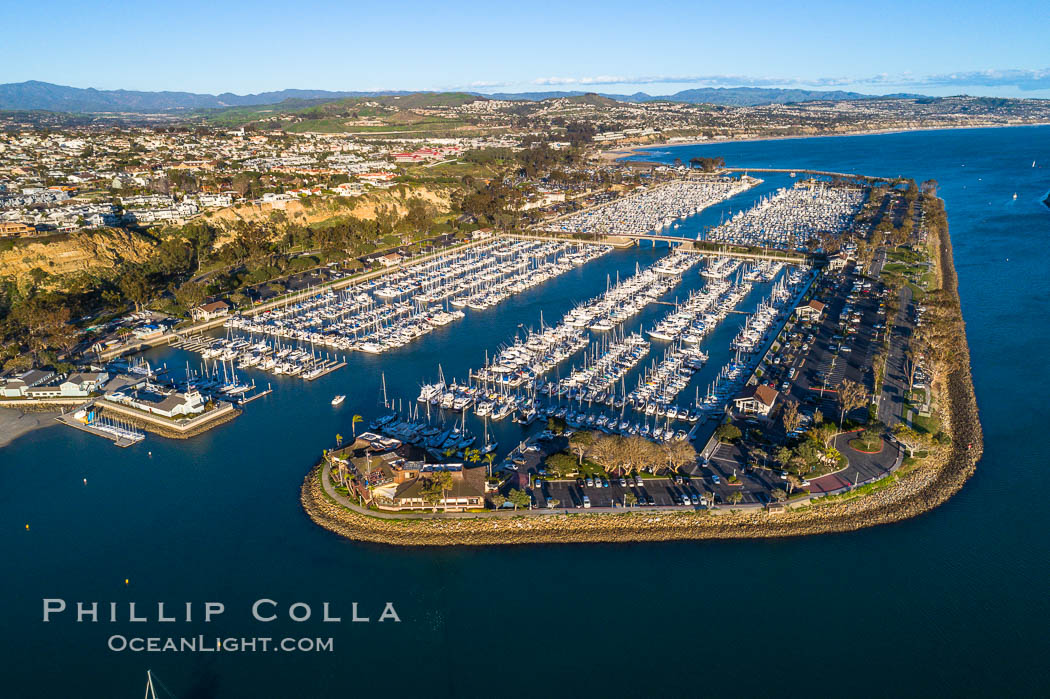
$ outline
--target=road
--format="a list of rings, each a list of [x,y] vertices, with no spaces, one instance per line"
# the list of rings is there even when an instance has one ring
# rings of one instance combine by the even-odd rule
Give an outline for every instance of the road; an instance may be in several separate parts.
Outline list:
[[[899,293],[900,306],[890,337],[890,347],[884,374],[883,386],[878,406],[878,420],[891,428],[902,418],[908,379],[905,354],[905,348],[913,332],[911,307],[912,303],[912,292],[909,286],[903,286]]]

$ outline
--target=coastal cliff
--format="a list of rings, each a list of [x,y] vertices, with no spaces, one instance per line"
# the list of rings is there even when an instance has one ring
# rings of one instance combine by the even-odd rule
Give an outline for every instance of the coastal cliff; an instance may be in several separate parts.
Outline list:
[[[15,242],[8,248],[0,251],[0,277],[17,278],[28,275],[32,270],[38,268],[51,275],[62,275],[111,269],[126,261],[136,263],[148,260],[154,249],[154,243],[147,237],[137,233],[121,229],[90,229],[70,234],[38,239],[29,238]]]

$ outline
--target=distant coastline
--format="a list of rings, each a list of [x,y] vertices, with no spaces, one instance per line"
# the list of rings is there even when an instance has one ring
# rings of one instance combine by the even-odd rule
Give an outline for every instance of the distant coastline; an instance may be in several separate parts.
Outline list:
[[[651,150],[686,146],[713,145],[724,143],[756,142],[875,135],[885,135],[918,132],[971,130],[975,129],[1050,126],[1050,122],[1035,122],[1022,124],[996,124],[952,127],[948,126],[863,130],[836,133],[830,133],[799,135],[751,137],[739,138],[713,139],[671,142],[662,142],[622,147],[601,152],[601,157],[610,160],[622,160],[633,156],[649,154]]]

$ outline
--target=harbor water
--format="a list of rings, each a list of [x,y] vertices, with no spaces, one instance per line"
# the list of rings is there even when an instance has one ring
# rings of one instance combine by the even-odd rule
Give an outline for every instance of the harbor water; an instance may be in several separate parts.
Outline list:
[[[248,405],[238,419],[192,440],[147,439],[123,450],[96,436],[59,425],[28,433],[0,451],[0,552],[3,556],[0,696],[21,697],[93,696],[122,697],[141,693],[147,669],[178,697],[291,697],[336,692],[360,695],[501,696],[694,696],[698,694],[881,696],[1046,695],[1050,690],[1045,654],[1050,564],[1044,532],[1050,525],[1042,484],[1047,462],[1042,438],[1050,428],[1037,388],[1050,341],[1050,211],[1039,201],[1050,186],[1050,127],[1021,127],[685,146],[659,149],[646,160],[722,156],[730,166],[813,169],[937,180],[948,209],[986,451],[974,478],[947,504],[912,521],[846,534],[785,540],[418,550],[351,543],[313,525],[298,505],[301,480],[338,432],[349,439],[354,413],[368,420],[382,414],[382,376],[390,400],[415,407],[420,384],[444,376],[463,379],[517,333],[558,322],[568,309],[667,253],[665,246],[617,251],[382,355],[349,354],[347,367],[311,382],[243,371],[275,391]],[[334,652],[115,652],[106,647],[112,636],[333,637]],[[764,184],[683,222],[673,234],[696,233],[792,180],[788,175],[755,173]],[[43,624],[43,598],[124,604],[120,622],[76,623],[70,612]],[[729,357],[728,345],[745,317],[732,313],[704,343],[712,358],[693,380],[702,390]],[[193,622],[157,623],[156,602],[196,605]],[[147,356],[175,372],[199,355],[163,347]],[[527,432],[507,420],[489,426],[503,453]],[[251,604],[262,597],[278,602],[279,619],[261,624],[251,618]],[[652,303],[625,328],[649,327],[673,308]],[[695,266],[664,300],[682,299],[703,283]],[[294,601],[311,604],[315,618],[298,624],[282,612]],[[206,625],[200,611],[207,600],[226,603],[226,613]],[[740,308],[753,311],[770,286],[757,283]],[[148,623],[127,622],[129,600],[150,615]],[[388,601],[402,620],[377,622]],[[342,623],[320,622],[324,601]],[[643,366],[660,357],[663,343],[655,342]],[[351,623],[353,602],[370,623]],[[480,436],[481,422],[471,416],[467,425]]]

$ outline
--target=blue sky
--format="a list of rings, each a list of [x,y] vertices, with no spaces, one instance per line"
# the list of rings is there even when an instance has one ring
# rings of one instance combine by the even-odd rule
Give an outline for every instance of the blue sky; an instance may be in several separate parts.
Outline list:
[[[414,2],[272,2],[265,0],[151,2],[9,1],[4,9],[4,40],[0,48],[0,83],[34,79],[84,88],[250,93],[291,88],[343,90],[402,89],[500,91],[586,90],[615,93],[642,91],[658,95],[701,86],[762,86],[852,90],[871,93],[906,92],[1050,97],[1050,3],[1046,0],[883,2],[670,2],[665,0],[586,2]]]

